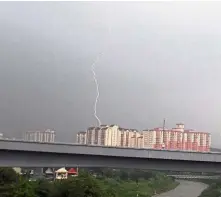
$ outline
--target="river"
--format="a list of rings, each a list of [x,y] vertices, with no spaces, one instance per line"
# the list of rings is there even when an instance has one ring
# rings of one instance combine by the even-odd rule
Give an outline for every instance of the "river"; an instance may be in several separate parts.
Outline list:
[[[189,181],[179,180],[180,184],[173,190],[171,190],[167,192],[157,195],[154,196],[157,197],[198,197],[201,193],[203,190],[207,188],[207,185],[199,182],[195,182]]]

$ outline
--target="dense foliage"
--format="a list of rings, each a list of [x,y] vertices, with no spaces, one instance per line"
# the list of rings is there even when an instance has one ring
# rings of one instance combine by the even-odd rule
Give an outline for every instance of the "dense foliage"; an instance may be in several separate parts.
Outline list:
[[[96,175],[98,176],[93,176],[89,173],[85,171],[80,172],[78,177],[71,177],[65,180],[60,180],[50,181],[43,179],[35,181],[31,181],[26,177],[19,176],[12,168],[0,168],[0,197],[134,197],[138,193],[140,197],[149,197],[156,193],[164,192],[177,186],[177,183],[172,179],[160,173],[155,173],[140,171],[126,171],[122,170],[102,169],[96,169]]]

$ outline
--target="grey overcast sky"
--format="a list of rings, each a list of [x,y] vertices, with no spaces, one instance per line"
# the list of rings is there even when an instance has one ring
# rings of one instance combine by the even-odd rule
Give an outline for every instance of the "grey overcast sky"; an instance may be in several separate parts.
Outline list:
[[[20,137],[23,132],[30,130],[42,130],[48,128],[56,130],[59,141],[75,141],[75,133],[97,123],[93,115],[93,107],[96,91],[91,70],[91,65],[98,54],[102,53],[100,61],[96,66],[97,75],[100,86],[100,99],[98,105],[98,114],[103,124],[117,124],[123,127],[130,128],[143,129],[162,126],[163,118],[167,120],[167,127],[172,127],[178,122],[182,122],[189,128],[212,133],[212,144],[218,148],[221,137],[221,91],[219,87],[221,83],[221,2],[105,2],[0,2],[0,131],[6,135]]]

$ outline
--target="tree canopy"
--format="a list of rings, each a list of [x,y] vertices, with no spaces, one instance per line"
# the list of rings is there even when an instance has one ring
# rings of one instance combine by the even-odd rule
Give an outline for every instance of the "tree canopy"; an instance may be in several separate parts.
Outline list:
[[[168,187],[172,185],[175,186],[173,180],[161,174],[156,174],[148,172],[143,172],[139,170],[123,171],[125,170],[100,169],[97,171],[100,176],[94,176],[87,172],[89,171],[81,171],[77,177],[70,177],[64,180],[59,180],[49,181],[45,179],[41,179],[34,181],[30,181],[29,176],[21,176],[17,174],[12,168],[0,168],[0,197],[134,197],[138,192],[140,196],[145,197],[149,197],[153,195],[155,191],[160,191],[164,188]]]

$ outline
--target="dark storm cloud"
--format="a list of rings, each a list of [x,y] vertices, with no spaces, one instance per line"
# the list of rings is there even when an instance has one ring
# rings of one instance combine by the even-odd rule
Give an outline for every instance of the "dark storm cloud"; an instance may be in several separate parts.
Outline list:
[[[93,114],[93,104],[95,96],[95,89],[90,66],[98,53],[103,52],[101,59],[96,66],[97,75],[100,85],[100,99],[98,107],[98,112],[103,123],[111,124],[115,123],[125,127],[131,127],[140,129],[161,126],[163,118],[167,118],[167,124],[170,128],[177,122],[183,121],[187,127],[213,133],[213,144],[218,145],[220,138],[220,94],[219,85],[221,81],[220,74],[221,29],[219,23],[221,16],[219,12],[221,6],[220,2],[190,2],[186,3],[178,2],[151,3],[145,2],[115,3],[58,2],[0,2],[0,88],[1,92],[0,105],[0,130],[10,136],[14,135],[18,137],[25,131],[38,129],[51,128],[57,131],[59,140],[74,141],[76,132],[96,123]]]

